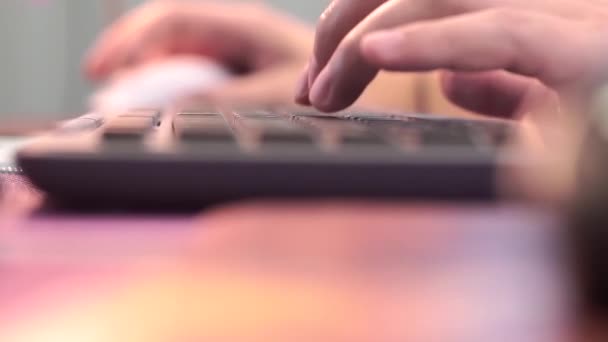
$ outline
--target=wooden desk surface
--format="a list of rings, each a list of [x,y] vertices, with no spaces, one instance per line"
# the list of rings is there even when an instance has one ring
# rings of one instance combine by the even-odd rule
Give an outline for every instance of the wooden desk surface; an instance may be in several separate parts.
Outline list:
[[[12,182],[9,189],[4,178],[4,196],[0,197],[0,342],[73,341],[327,341],[571,341],[574,321],[572,288],[566,268],[557,222],[547,213],[510,205],[433,205],[387,202],[322,201],[292,202],[287,201],[239,203],[217,207],[195,215],[63,214],[37,211],[42,195],[24,188],[26,183]]]

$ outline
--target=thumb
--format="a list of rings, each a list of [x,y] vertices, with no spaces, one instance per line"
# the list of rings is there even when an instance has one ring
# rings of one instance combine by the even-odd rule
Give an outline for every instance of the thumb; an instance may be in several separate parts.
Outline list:
[[[519,118],[526,109],[530,93],[534,92],[535,96],[541,91],[546,94],[552,91],[534,79],[502,71],[476,72],[458,72],[444,71],[441,75],[441,86],[446,97],[455,104],[466,109],[478,113],[503,118]]]

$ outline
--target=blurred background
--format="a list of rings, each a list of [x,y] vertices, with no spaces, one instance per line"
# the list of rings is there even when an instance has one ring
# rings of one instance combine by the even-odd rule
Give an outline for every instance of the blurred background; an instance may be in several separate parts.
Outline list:
[[[74,116],[86,110],[86,100],[94,87],[83,78],[80,70],[82,57],[101,29],[120,13],[146,1],[144,0],[1,0],[0,5],[0,114],[0,119],[20,117],[27,119],[43,118],[48,119],[56,119]],[[313,23],[326,4],[328,0],[265,0],[271,5],[288,11]]]

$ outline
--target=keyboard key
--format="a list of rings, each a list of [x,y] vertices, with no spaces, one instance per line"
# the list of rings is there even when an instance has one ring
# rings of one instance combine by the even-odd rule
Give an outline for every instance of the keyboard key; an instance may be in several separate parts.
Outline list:
[[[276,112],[272,112],[264,110],[235,110],[234,112],[240,117],[244,119],[280,119],[284,117]]]
[[[422,139],[425,145],[430,146],[472,146],[475,144],[472,136],[470,132],[463,130],[426,130],[422,132]]]
[[[140,138],[149,132],[152,128],[156,126],[156,120],[154,117],[138,116],[129,117],[123,116],[119,116],[109,121],[106,125],[104,131],[104,136],[107,138]]]
[[[178,114],[181,115],[201,115],[218,116],[222,116],[221,112],[217,107],[213,106],[203,106],[199,107],[193,108],[188,108],[180,110]]]
[[[332,116],[320,115],[312,116],[314,115],[310,115],[308,116],[303,116],[300,118],[304,118],[321,124],[325,124],[330,123],[328,124],[339,123],[337,124],[346,123],[350,123],[350,121],[345,119],[341,117]]]
[[[132,117],[130,116],[139,117],[159,117],[161,112],[157,109],[131,109],[120,114],[119,117]]]
[[[474,144],[470,129],[465,125],[463,120],[431,119],[410,118],[409,120],[399,121],[368,121],[367,125],[376,131],[385,133],[400,140],[400,135],[410,134],[415,133],[424,147],[471,146]]]
[[[104,122],[104,118],[102,114],[91,113],[66,122],[59,126],[57,133],[62,134],[67,134],[80,133],[86,131],[91,131],[96,129],[100,127]]]
[[[215,111],[210,111],[208,112],[181,112],[177,115],[190,116],[211,116],[220,117],[223,115],[219,112]]]
[[[149,118],[153,119],[154,125],[156,125],[160,124],[161,116],[161,111],[154,109],[133,109],[135,110],[130,110],[118,116],[119,118],[130,117],[138,117]]]
[[[353,121],[366,122],[386,122],[405,121],[409,121],[409,116],[396,114],[380,114],[358,113],[353,113],[345,112],[344,117],[348,119]]]
[[[349,132],[343,132],[341,135],[341,140],[342,144],[351,144],[372,145],[381,145],[386,143],[384,139],[378,135],[368,131],[355,132],[354,130]]]
[[[513,135],[515,131],[515,127],[513,124],[501,123],[493,123],[468,122],[467,125],[471,131],[474,136],[482,135],[482,140],[486,140],[488,144],[495,146],[500,146],[506,144]],[[479,142],[479,138],[475,140]]]
[[[331,120],[334,119],[341,120],[345,120],[345,118],[334,114],[330,114],[315,112],[295,112],[290,114],[294,116],[294,117],[309,118],[314,118]]]
[[[262,141],[266,143],[277,142],[302,142],[311,143],[313,138],[311,132],[306,128],[289,121],[281,119],[261,119],[257,120],[253,119],[254,120],[245,120],[244,124],[249,127],[259,130],[261,134]]]
[[[180,138],[184,140],[193,140],[218,141],[234,140],[232,132],[222,116],[209,115],[205,114],[180,114],[175,117],[173,123],[174,133]]]
[[[385,142],[381,136],[368,129],[368,126],[361,122],[357,122],[346,118],[333,116],[326,116],[322,115],[316,116],[311,115],[306,118],[317,127],[321,129],[332,137],[328,140],[344,144],[373,144],[384,144]]]

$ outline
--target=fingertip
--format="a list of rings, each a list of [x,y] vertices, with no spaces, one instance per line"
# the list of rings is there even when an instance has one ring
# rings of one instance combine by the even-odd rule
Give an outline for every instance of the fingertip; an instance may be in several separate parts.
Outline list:
[[[83,60],[82,69],[84,74],[89,78],[95,80],[99,79],[103,77],[105,73],[104,66],[104,60],[103,56],[100,52],[100,48],[93,48],[86,54]]]
[[[321,72],[322,71],[320,66],[314,54],[311,58],[310,62],[308,64],[308,89],[310,90]]]
[[[454,72],[447,70],[441,70],[439,73],[439,84],[442,90],[447,93],[451,93],[455,85],[455,77],[456,77]]]
[[[98,65],[93,61],[89,59],[85,59],[84,63],[83,63],[81,68],[83,73],[86,77],[90,79],[95,80],[100,78],[100,74]]]
[[[329,77],[327,74],[327,70],[324,70],[318,77],[314,82],[310,90],[309,100],[314,107],[322,111],[328,111],[331,106],[330,81]]]
[[[308,96],[302,97],[296,96],[295,101],[295,103],[304,106],[310,106],[311,104],[311,102]]]
[[[359,47],[360,51],[363,55],[365,57],[369,57],[375,54],[376,46],[377,42],[374,41],[374,36],[368,34],[361,39]]]
[[[309,82],[310,64],[307,64],[300,78],[296,84],[295,93],[295,102],[301,105],[310,106],[309,91]]]
[[[347,107],[349,105],[343,103],[346,99],[339,96],[336,93],[333,82],[333,76],[329,70],[325,69],[318,77],[310,91],[310,104],[320,111],[329,113],[341,110]]]

